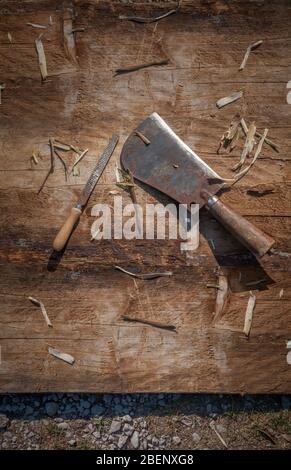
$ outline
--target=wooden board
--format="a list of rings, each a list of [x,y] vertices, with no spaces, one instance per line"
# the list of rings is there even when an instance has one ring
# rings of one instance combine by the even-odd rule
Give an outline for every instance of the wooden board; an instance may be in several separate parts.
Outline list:
[[[269,136],[280,145],[280,154],[265,145],[259,160],[247,177],[222,196],[223,200],[276,239],[278,251],[291,252],[290,230],[291,226],[291,106],[287,104],[287,83],[291,78],[290,36],[291,16],[289,1],[263,2],[183,1],[179,12],[157,23],[139,24],[118,19],[119,13],[147,16],[164,13],[176,3],[141,3],[125,6],[119,2],[76,1],[74,28],[85,27],[85,31],[75,33],[77,63],[65,52],[62,26],[67,7],[58,1],[1,1],[0,78],[6,85],[0,107],[1,135],[0,208],[2,217],[0,246],[1,282],[0,336],[1,346],[0,392],[84,391],[91,392],[178,392],[291,393],[291,366],[287,364],[286,341],[291,340],[291,258],[271,254],[259,262],[202,209],[200,223],[200,245],[197,251],[186,256],[180,249],[180,240],[106,240],[90,243],[91,209],[96,202],[114,204],[110,191],[115,189],[115,167],[124,141],[133,128],[151,112],[157,111],[187,143],[221,175],[232,177],[231,167],[239,160],[240,151],[216,155],[219,140],[237,111],[249,122],[255,121],[259,129],[269,128]],[[52,241],[69,208],[74,204],[97,159],[113,132],[120,134],[120,141],[63,256],[59,259],[52,254]],[[51,136],[90,150],[80,166],[80,176],[65,180],[61,163],[56,160],[56,168],[41,193],[36,194],[49,168],[48,140]],[[213,324],[216,291],[206,286],[217,283],[217,268],[228,276],[230,287],[228,303],[220,320]],[[244,318],[251,283],[266,278],[263,289],[254,290],[257,300],[250,337],[243,335]],[[171,269],[173,276],[149,281],[135,280],[113,268],[117,265],[142,272]],[[120,316],[125,313],[177,326],[177,334],[139,324],[125,323]],[[42,31],[49,77],[45,83],[41,82],[34,41]],[[114,77],[115,68],[170,58],[170,64]],[[215,107],[217,99],[243,89],[243,99],[220,110]],[[52,357],[47,352],[49,345],[76,357],[73,367]],[[29,302],[28,295],[43,300],[54,328],[47,328],[39,309]],[[263,39],[263,45],[251,54],[244,72],[237,71],[248,44]],[[247,192],[249,188],[260,183],[273,184],[273,193],[257,198]],[[138,186],[137,197],[139,203],[155,202],[157,194]],[[28,22],[48,25],[50,15],[53,23],[45,30],[31,28]],[[30,158],[34,150],[43,154],[38,165],[33,165]],[[62,155],[69,166],[74,162],[74,154]],[[128,194],[120,190],[125,202],[131,202]]]

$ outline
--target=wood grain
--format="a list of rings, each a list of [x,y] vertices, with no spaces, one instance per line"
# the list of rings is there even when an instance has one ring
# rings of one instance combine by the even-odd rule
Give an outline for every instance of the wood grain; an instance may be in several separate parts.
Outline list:
[[[291,258],[282,258],[276,254],[267,255],[259,262],[203,209],[200,218],[200,244],[197,251],[186,256],[180,249],[180,240],[106,240],[90,242],[91,208],[98,202],[114,204],[110,191],[115,190],[115,166],[127,135],[151,112],[157,111],[186,143],[223,177],[232,177],[231,167],[239,160],[241,146],[229,154],[216,152],[221,137],[237,111],[260,129],[269,128],[269,137],[280,146],[279,154],[266,145],[255,166],[243,180],[221,196],[222,200],[276,240],[278,251],[291,252],[291,108],[286,101],[287,83],[291,78],[290,38],[291,19],[289,2],[215,1],[182,1],[181,11],[155,24],[138,24],[117,19],[119,14],[159,15],[176,6],[176,2],[125,5],[117,1],[77,0],[74,28],[85,27],[85,31],[75,35],[77,61],[69,59],[63,44],[63,23],[64,5],[52,0],[1,1],[0,56],[0,80],[5,83],[0,110],[0,206],[2,221],[0,228],[0,343],[1,347],[0,392],[86,391],[91,392],[170,392],[291,393],[291,370],[286,361],[286,341],[291,339]],[[113,131],[120,135],[120,142],[97,186],[63,256],[52,255],[52,242],[65,215],[74,203]],[[89,149],[80,166],[80,176],[65,179],[62,164],[58,161],[42,192],[36,194],[50,166],[49,137]],[[213,324],[216,291],[206,285],[216,283],[218,267],[227,275],[230,288],[229,300],[221,318]],[[34,42],[40,32],[27,26],[27,22],[48,24],[50,15],[54,23],[42,35],[48,70],[47,83],[41,82]],[[114,269],[115,264],[136,272],[173,271],[174,276],[149,281],[135,280]],[[175,325],[177,334],[121,320],[124,314]],[[114,69],[169,58],[168,65],[114,77]],[[244,317],[250,289],[255,292],[257,300],[249,340],[243,335]],[[170,201],[141,185],[135,190],[140,204]],[[30,295],[44,302],[53,327],[48,330],[39,312],[28,300]],[[218,99],[240,90],[245,94],[241,100],[220,110],[214,105]],[[48,355],[48,346],[70,353],[77,361],[71,366]],[[247,189],[260,183],[272,183],[274,192],[260,197],[249,194]],[[251,54],[244,71],[238,70],[247,46],[261,38],[263,45]],[[75,155],[70,151],[62,155],[69,169],[74,164]],[[41,153],[38,165],[32,165],[30,158],[33,150]],[[130,202],[129,194],[119,188],[125,203]],[[9,43],[8,32],[14,41]]]

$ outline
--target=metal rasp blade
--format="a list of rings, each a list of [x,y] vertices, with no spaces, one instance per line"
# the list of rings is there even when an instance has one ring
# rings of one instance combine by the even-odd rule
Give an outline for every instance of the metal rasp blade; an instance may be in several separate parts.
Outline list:
[[[206,190],[210,195],[214,195],[223,185],[223,181],[216,172],[211,169],[203,160],[183,142],[157,113],[153,113],[139,125],[126,141],[121,152],[121,162],[123,167],[130,170],[134,177],[144,183],[166,194],[176,201],[186,204],[197,203],[202,207],[206,202],[201,197],[201,191]],[[150,144],[146,145],[142,139],[136,134],[136,130],[141,133],[150,140]]]
[[[75,207],[82,209],[86,204],[90,196],[102,174],[116,146],[119,140],[119,135],[113,134],[109,141],[108,145],[102,154],[90,176],[84,188],[83,189],[78,202]]]

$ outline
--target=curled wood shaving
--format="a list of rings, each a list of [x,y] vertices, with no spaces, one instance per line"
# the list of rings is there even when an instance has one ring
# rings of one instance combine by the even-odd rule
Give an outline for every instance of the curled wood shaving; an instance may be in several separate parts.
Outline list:
[[[236,130],[236,132],[233,138],[230,143],[229,148],[229,152],[231,153],[233,151],[237,144],[242,134],[241,132],[241,128],[238,126]]]
[[[134,317],[131,317],[127,315],[123,315],[121,318],[125,321],[132,322],[137,322],[141,323],[158,328],[176,332],[176,328],[174,325],[170,325],[162,324],[162,323]]]
[[[69,354],[65,353],[62,352],[54,348],[49,347],[48,350],[49,354],[55,357],[64,361],[65,362],[70,364],[70,365],[74,364],[75,360],[75,358]]]
[[[72,170],[73,172],[73,170],[76,166],[84,157],[87,154],[88,150],[89,149],[85,149],[77,158],[73,165]]]
[[[247,62],[249,56],[252,50],[253,50],[260,46],[263,42],[264,41],[260,40],[256,42],[249,45],[246,51],[245,55],[241,64],[239,68],[240,71],[243,70]]]
[[[150,141],[145,135],[138,131],[135,131],[135,135],[139,137],[146,145],[149,145],[150,143]]]
[[[263,143],[268,132],[268,129],[265,129],[264,133],[256,148],[254,156],[252,160],[248,166],[244,168],[241,172],[238,173],[234,179],[224,179],[225,182],[229,182],[231,187],[232,186],[245,176],[249,171],[255,163],[260,154],[262,147]]]
[[[39,24],[31,23],[29,22],[26,24],[34,28],[43,29],[47,29],[47,26]]]
[[[229,448],[228,447],[225,441],[222,437],[220,433],[217,430],[214,422],[212,421],[210,421],[209,425],[210,427],[215,433],[225,448]]]
[[[255,144],[255,139],[256,127],[254,123],[251,123],[248,130],[246,137],[244,146],[241,155],[240,160],[231,170],[235,171],[241,168],[245,162],[246,159],[251,153]]]
[[[219,99],[216,103],[216,105],[219,109],[227,105],[236,101],[242,97],[244,92],[240,91],[229,96]]]
[[[218,283],[217,292],[214,315],[213,321],[215,322],[216,320],[220,319],[222,315],[228,300],[228,279],[226,275],[222,272],[221,271],[218,275]]]
[[[168,277],[173,275],[173,273],[171,271],[167,272],[154,272],[146,274],[137,274],[124,269],[124,268],[118,266],[114,266],[115,268],[116,269],[121,271],[131,276],[139,279],[148,280],[157,278],[162,277]]]
[[[149,23],[156,22],[165,18],[173,14],[177,13],[179,7],[176,9],[174,9],[170,10],[164,14],[157,17],[148,18],[144,17],[131,16],[123,15],[119,15],[119,19],[131,21],[139,23]]]
[[[278,153],[280,152],[279,146],[271,140],[267,138],[266,137],[264,143],[268,145],[272,148]],[[245,134],[246,135],[247,135],[248,129],[247,125],[243,117],[241,120],[241,126]],[[262,138],[262,134],[260,132],[256,131],[256,134],[255,132],[256,137]]]
[[[38,56],[39,66],[41,74],[42,80],[44,81],[47,77],[48,76],[47,69],[46,59],[42,42],[40,38],[39,38],[35,40],[35,43]]]
[[[253,315],[254,310],[256,302],[256,296],[254,296],[251,292],[249,297],[246,311],[245,316],[244,330],[243,331],[246,336],[249,337],[250,332],[252,323]]]
[[[154,66],[159,66],[166,65],[170,62],[169,61],[168,59],[166,59],[159,61],[155,61],[147,63],[131,66],[123,68],[116,69],[114,77],[115,76],[132,72],[142,69]]]
[[[11,33],[9,31],[7,34],[9,42],[12,43],[13,42]]]
[[[53,326],[48,316],[44,305],[43,302],[40,301],[34,298],[29,296],[28,299],[33,303],[42,309],[41,310],[41,311],[48,327],[52,327]]]

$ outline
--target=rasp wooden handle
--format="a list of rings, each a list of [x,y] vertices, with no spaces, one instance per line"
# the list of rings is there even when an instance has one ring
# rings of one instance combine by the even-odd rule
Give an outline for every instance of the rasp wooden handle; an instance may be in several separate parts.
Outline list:
[[[275,242],[271,237],[265,234],[251,223],[228,207],[215,196],[212,196],[206,193],[201,196],[207,200],[206,206],[212,215],[228,230],[245,246],[252,252],[259,257],[261,257],[268,252]]]
[[[71,210],[69,215],[56,236],[53,243],[53,247],[55,251],[61,251],[65,246],[72,232],[82,213],[83,212],[79,209],[75,207],[74,206]]]

